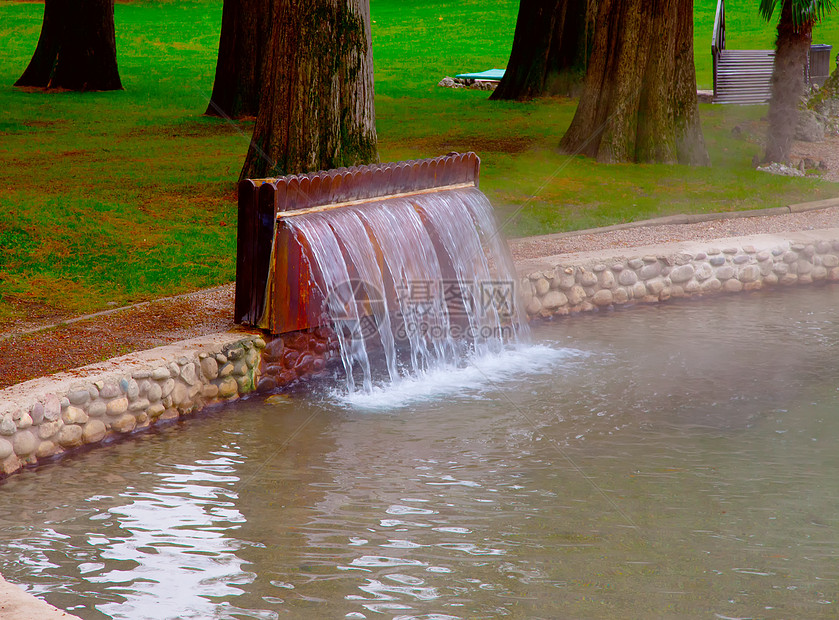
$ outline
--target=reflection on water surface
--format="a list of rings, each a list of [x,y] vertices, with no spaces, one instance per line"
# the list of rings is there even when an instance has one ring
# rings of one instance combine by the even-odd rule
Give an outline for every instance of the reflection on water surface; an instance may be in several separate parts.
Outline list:
[[[838,287],[828,287],[787,294],[762,294],[582,316],[535,328],[539,345],[497,360],[484,359],[452,378],[436,377],[403,388],[411,394],[381,392],[371,400],[346,402],[332,386],[268,403],[252,400],[104,450],[94,451],[9,478],[0,485],[0,573],[82,618],[445,618],[836,617],[839,592],[839,471],[836,343]]]

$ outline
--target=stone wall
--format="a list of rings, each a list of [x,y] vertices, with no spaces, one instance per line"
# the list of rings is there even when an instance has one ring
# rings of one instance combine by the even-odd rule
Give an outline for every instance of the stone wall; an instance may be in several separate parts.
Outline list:
[[[839,281],[839,238],[834,230],[792,234],[786,239],[773,235],[763,235],[729,240],[726,244],[702,246],[696,243],[636,249],[631,255],[587,254],[568,255],[528,262],[520,266],[522,294],[528,318],[568,315],[572,313],[635,303],[654,303],[670,299],[757,290],[765,287],[812,283],[822,281]]]
[[[262,352],[258,373],[257,390],[268,392],[287,385],[303,377],[317,377],[329,372],[329,363],[337,359],[338,339],[330,328],[318,327],[307,330],[271,337],[266,336],[268,343]]]
[[[0,476],[81,447],[101,443],[191,414],[209,405],[228,402],[255,390],[270,391],[287,385],[303,377],[313,377],[330,371],[329,363],[337,358],[334,332],[325,328],[272,337],[259,333],[229,332],[191,340],[129,355],[71,371],[15,385],[0,391]]]
[[[261,350],[267,343],[258,335],[229,333],[180,343],[118,358],[65,373],[22,383],[0,391],[0,474],[8,474],[22,467],[85,445],[95,444],[189,414],[209,404],[235,399],[253,389]]]

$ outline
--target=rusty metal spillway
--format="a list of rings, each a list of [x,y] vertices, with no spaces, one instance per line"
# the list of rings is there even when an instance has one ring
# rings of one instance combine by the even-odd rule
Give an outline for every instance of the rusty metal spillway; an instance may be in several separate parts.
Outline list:
[[[454,153],[436,158],[338,169],[269,179],[244,180],[239,184],[235,316],[235,322],[261,327],[274,335],[314,327],[323,323],[323,290],[317,273],[312,271],[313,259],[306,239],[294,233],[288,221],[300,216],[403,199],[409,199],[431,193],[442,195],[478,186],[480,160],[474,152],[460,154]]]
[[[430,371],[447,372],[467,363],[469,359],[499,353],[527,329],[514,301],[515,275],[509,252],[497,229],[489,200],[478,188],[479,159],[473,152],[423,160],[377,165],[260,180],[246,180],[240,185],[236,309],[236,321],[259,327],[274,335],[305,331],[330,333],[344,368],[350,394],[359,386],[369,394],[382,371],[381,359],[391,385],[407,377],[418,377]]]

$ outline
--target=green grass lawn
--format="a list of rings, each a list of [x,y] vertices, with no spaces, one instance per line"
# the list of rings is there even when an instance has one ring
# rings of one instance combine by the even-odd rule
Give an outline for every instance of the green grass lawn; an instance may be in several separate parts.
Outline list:
[[[116,5],[118,59],[125,91],[106,93],[26,93],[11,86],[24,69],[37,42],[43,9],[40,3],[6,2],[0,5],[0,201],[0,324],[26,315],[75,314],[231,281],[234,275],[236,211],[234,186],[248,146],[253,122],[232,123],[202,116],[212,88],[222,0],[137,0]],[[492,200],[508,237],[570,230],[682,212],[707,212],[769,207],[839,195],[839,187],[810,179],[786,179],[753,172],[749,161],[760,149],[756,141],[732,138],[731,127],[740,123],[755,124],[765,113],[766,107],[701,107],[705,136],[713,162],[712,168],[646,165],[606,165],[557,153],[556,146],[573,116],[575,102],[564,98],[524,103],[490,102],[485,91],[439,89],[435,84],[445,75],[506,66],[518,2],[371,0],[376,78],[377,123],[382,161],[439,155],[452,150],[476,150],[483,159],[481,186]],[[771,47],[774,29],[758,19],[752,2],[728,0],[729,47]],[[710,42],[715,2],[701,0],[696,6],[696,62],[700,87],[710,86]],[[839,44],[839,11],[816,30],[815,41]]]

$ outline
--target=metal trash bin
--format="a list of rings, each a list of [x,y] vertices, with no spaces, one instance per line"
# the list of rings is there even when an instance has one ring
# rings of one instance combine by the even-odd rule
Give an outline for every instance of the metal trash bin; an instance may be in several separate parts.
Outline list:
[[[832,45],[826,44],[815,44],[810,46],[809,61],[809,69],[810,85],[817,84],[821,87],[830,75],[830,56],[832,49]]]

